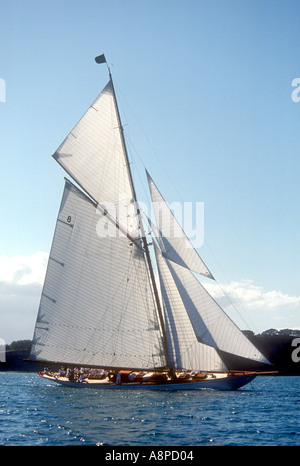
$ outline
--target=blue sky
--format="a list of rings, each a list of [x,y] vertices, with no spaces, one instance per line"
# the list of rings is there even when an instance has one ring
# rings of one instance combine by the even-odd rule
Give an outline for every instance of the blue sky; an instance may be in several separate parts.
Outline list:
[[[300,104],[292,100],[292,81],[300,75],[299,44],[300,3],[296,1],[260,0],[138,0],[72,0],[13,0],[9,2],[0,0],[0,77],[6,84],[6,102],[0,102],[1,173],[0,300],[1,323],[0,337],[7,341],[32,337],[46,257],[49,251],[64,182],[64,172],[52,158],[52,154],[104,86],[108,78],[105,65],[96,65],[93,57],[104,52],[113,74],[134,173],[138,188],[144,164],[168,201],[205,202],[205,243],[199,251],[223,290],[227,291],[243,319],[257,332],[272,328],[300,328],[299,213],[299,193]]]

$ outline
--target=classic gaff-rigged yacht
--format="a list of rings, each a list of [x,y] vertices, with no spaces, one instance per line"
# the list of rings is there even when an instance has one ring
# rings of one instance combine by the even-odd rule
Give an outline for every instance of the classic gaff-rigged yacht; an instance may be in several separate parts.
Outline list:
[[[133,181],[111,73],[108,66],[109,82],[52,156],[56,160],[77,185],[66,179],[47,268],[34,334],[30,360],[50,365],[83,368],[80,378],[69,377],[65,372],[42,372],[42,377],[67,386],[120,389],[191,390],[205,388],[235,390],[250,382],[261,372],[240,370],[231,372],[225,362],[227,354],[239,356],[241,361],[253,360],[261,368],[270,363],[244,335],[198,281],[195,273],[214,278],[182,230],[148,172],[147,177],[156,217],[152,232],[158,232],[153,239],[155,254],[151,254]],[[155,257],[158,273],[155,277],[152,262]],[[105,56],[100,55],[95,62],[106,63]]]

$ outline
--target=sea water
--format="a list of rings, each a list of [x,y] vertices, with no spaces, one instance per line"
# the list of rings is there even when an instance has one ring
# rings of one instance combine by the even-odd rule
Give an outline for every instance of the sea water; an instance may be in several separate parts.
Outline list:
[[[232,392],[205,390],[184,392],[112,390],[64,387],[40,378],[32,373],[0,372],[0,446],[67,446],[88,445],[111,446],[255,446],[291,446],[300,445],[300,377],[260,377],[242,389]]]

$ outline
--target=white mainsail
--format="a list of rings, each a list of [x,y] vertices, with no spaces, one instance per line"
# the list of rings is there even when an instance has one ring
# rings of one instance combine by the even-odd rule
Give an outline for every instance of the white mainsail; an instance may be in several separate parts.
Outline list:
[[[152,204],[156,220],[156,226],[160,235],[159,239],[163,245],[162,251],[164,256],[173,261],[198,273],[210,278],[213,278],[212,274],[204,263],[177,221],[163,197],[148,172],[146,172],[152,200]]]
[[[164,366],[165,362],[162,350],[161,336],[145,262],[143,251],[126,237],[122,236],[112,223],[101,216],[94,203],[67,180],[59,213],[38,314],[30,359],[95,366],[151,369]],[[99,222],[107,222],[106,229],[99,229]]]

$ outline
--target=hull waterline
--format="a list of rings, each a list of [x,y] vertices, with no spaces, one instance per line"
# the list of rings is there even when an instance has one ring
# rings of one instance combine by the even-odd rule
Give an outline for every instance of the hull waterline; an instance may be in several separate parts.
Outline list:
[[[39,374],[42,378],[67,387],[78,388],[106,389],[123,390],[147,390],[170,391],[184,391],[208,389],[227,391],[234,391],[250,383],[259,374],[255,373],[251,373],[249,374],[229,377],[227,376],[217,378],[213,378],[197,381],[187,381],[183,382],[177,381],[170,381],[163,383],[153,383],[149,382],[139,383],[126,383],[118,385],[114,383],[105,381],[95,381],[87,380],[83,382],[71,381],[65,378],[56,377],[51,375]]]

